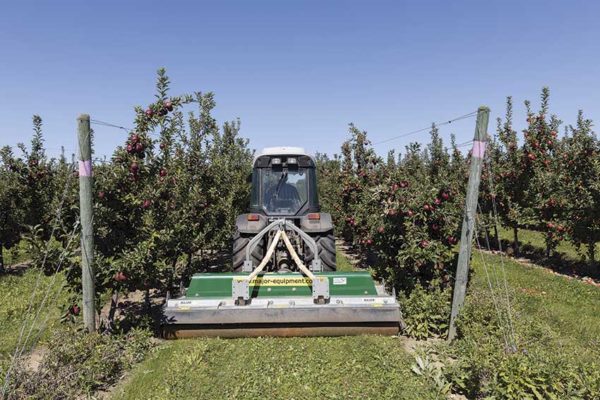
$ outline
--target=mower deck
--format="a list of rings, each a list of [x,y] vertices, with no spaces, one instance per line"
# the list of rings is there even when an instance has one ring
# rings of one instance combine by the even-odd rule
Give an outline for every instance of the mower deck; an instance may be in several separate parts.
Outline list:
[[[368,272],[325,272],[314,275],[328,277],[330,284],[330,298],[326,304],[315,304],[311,294],[311,281],[299,273],[264,273],[250,283],[252,298],[249,305],[237,305],[232,296],[232,281],[249,276],[243,273],[217,274],[195,274],[184,297],[168,300],[164,308],[165,322],[163,328],[164,336],[171,339],[198,336],[241,337],[272,336],[337,336],[367,334],[395,335],[399,332],[401,316],[399,306],[394,296],[384,293],[383,288],[377,287]]]

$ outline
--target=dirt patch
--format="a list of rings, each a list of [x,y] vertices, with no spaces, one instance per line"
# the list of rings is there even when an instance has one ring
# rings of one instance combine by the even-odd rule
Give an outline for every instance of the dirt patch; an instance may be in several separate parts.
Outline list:
[[[23,362],[23,366],[27,371],[34,372],[38,370],[40,366],[43,359],[48,352],[47,348],[41,346],[37,346],[29,353],[25,356]]]

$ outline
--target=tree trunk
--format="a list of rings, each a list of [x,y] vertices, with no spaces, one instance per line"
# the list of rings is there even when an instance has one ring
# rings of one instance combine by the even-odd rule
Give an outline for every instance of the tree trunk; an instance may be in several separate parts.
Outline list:
[[[0,273],[1,273],[5,272],[4,264],[3,251],[3,245],[0,241]]]
[[[111,298],[111,302],[108,317],[109,330],[112,332],[114,329],[114,319],[116,311],[118,304],[118,291],[114,288]]]
[[[150,315],[151,314],[151,310],[150,293],[149,294],[150,290],[149,288],[145,289],[144,298],[144,306],[146,314],[146,315]]]
[[[499,233],[498,231],[498,227],[496,223],[494,223],[494,237],[496,245],[498,250],[501,250],[502,248],[500,241]]]
[[[519,249],[518,232],[518,228],[515,224],[515,226],[513,226],[513,238],[514,236],[513,242],[514,256],[517,257],[519,256]]]
[[[595,264],[596,260],[595,247],[596,241],[595,243],[594,239],[590,238],[590,240],[588,244],[588,254],[590,259],[590,263]]]

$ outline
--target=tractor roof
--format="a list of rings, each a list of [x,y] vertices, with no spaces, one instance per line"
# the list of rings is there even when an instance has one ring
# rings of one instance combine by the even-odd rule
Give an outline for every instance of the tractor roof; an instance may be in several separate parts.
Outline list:
[[[256,162],[257,158],[261,156],[295,155],[298,156],[303,155],[307,156],[311,158],[314,163],[315,161],[314,157],[306,152],[304,148],[300,147],[282,146],[277,147],[267,147],[256,153],[254,158],[253,163]]]

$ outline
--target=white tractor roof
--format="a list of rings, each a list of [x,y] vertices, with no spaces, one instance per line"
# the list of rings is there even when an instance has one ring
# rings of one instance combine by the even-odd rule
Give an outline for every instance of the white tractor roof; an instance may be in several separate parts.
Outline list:
[[[282,146],[277,147],[267,147],[256,153],[254,159],[254,163],[258,157],[266,155],[270,156],[285,155],[305,155],[310,157],[314,161],[314,157],[306,152],[304,148],[300,147]]]

